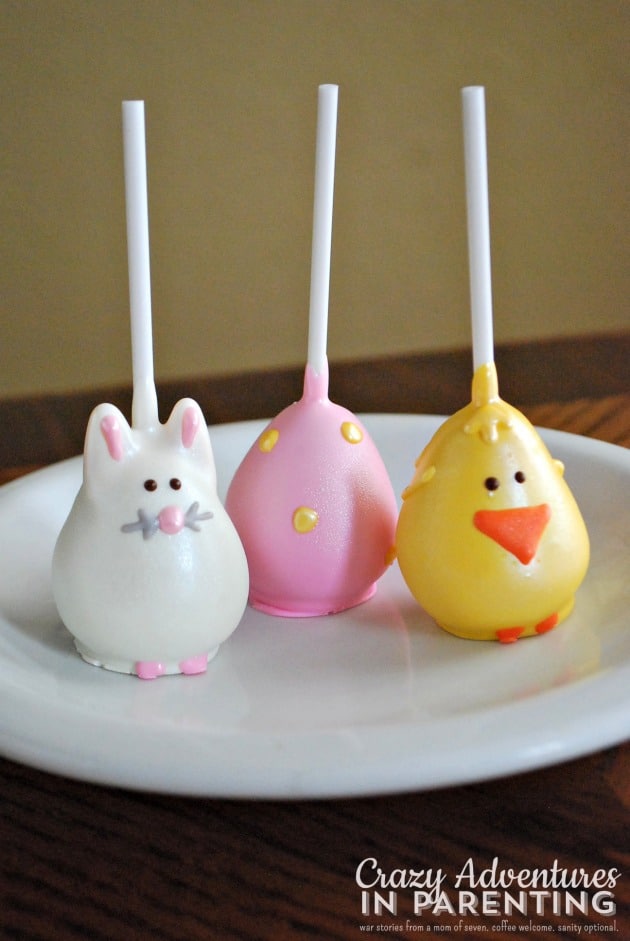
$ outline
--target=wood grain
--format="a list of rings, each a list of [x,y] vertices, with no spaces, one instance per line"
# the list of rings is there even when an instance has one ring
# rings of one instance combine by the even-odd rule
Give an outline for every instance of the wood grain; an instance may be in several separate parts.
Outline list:
[[[630,332],[619,334],[497,346],[496,359],[502,397],[530,415],[533,406],[630,394]],[[330,397],[355,412],[449,414],[470,400],[471,356],[469,349],[439,353],[384,357],[367,361],[330,363]],[[64,395],[53,395],[0,401],[0,467],[46,464],[80,453],[89,413],[100,402],[111,401],[130,417],[131,387],[116,387]],[[199,402],[209,424],[271,417],[302,395],[303,367],[272,371],[157,383],[162,421],[178,399],[189,394]]]

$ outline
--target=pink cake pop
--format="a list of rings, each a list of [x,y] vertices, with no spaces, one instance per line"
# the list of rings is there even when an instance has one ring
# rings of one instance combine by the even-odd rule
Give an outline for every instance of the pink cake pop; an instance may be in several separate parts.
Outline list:
[[[115,405],[97,405],[90,418],[85,438],[83,483],[55,546],[53,561],[53,591],[58,610],[82,657],[93,665],[147,679],[174,673],[194,674],[205,672],[208,661],[238,625],[246,605],[248,589],[247,563],[241,542],[217,494],[215,469],[209,433],[200,408],[191,398],[177,402],[166,425],[159,424],[153,375],[144,115],[143,102],[123,102],[123,116],[134,393],[132,427]]]
[[[227,492],[226,506],[243,542],[250,570],[250,604],[267,613],[291,617],[307,617],[339,612],[369,599],[376,589],[376,582],[395,557],[394,544],[397,509],[391,483],[379,453],[362,423],[350,411],[329,401],[326,345],[338,87],[331,84],[319,88],[308,356],[302,398],[282,411],[264,430],[242,461]]]

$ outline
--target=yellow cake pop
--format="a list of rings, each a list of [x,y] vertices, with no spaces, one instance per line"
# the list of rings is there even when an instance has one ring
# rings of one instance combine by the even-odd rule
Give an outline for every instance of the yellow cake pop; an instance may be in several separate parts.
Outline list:
[[[440,427],[417,461],[415,476],[404,492],[397,530],[396,544],[400,568],[411,592],[441,627],[462,637],[512,642],[520,637],[548,632],[571,612],[575,592],[585,576],[589,559],[589,539],[579,509],[564,479],[562,463],[552,458],[539,435],[523,414],[499,398],[495,365],[480,366],[473,376],[471,403],[453,415]]]
[[[413,595],[443,629],[465,638],[513,642],[524,636],[546,633],[567,617],[573,607],[575,593],[586,573],[589,560],[589,539],[581,514],[563,476],[563,463],[552,458],[540,437],[525,416],[500,398],[493,352],[484,96],[483,87],[463,89],[474,370],[471,403],[444,422],[417,460],[415,475],[405,490],[397,527],[396,550],[402,574]]]

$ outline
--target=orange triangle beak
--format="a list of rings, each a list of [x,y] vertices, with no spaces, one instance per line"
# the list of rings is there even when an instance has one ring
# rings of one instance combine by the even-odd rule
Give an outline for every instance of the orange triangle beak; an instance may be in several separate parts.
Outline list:
[[[533,559],[545,528],[551,517],[551,508],[547,503],[538,506],[497,510],[480,510],[474,514],[473,523],[480,532],[492,539],[526,565]]]

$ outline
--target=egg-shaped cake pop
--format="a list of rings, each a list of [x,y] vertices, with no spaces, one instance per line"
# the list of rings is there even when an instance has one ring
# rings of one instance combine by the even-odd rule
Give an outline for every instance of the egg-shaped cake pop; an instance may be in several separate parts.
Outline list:
[[[53,591],[60,617],[73,636],[79,653],[91,664],[149,679],[163,674],[204,672],[208,661],[239,623],[247,602],[248,578],[246,558],[237,533],[217,495],[215,468],[209,435],[200,407],[190,398],[176,404],[167,423],[147,430],[132,428],[115,405],[101,404],[92,412],[86,432],[83,483],[56,544],[53,559]]]
[[[376,582],[394,558],[394,542],[397,508],[389,477],[375,445],[356,415],[328,399],[328,365],[326,350],[338,86],[322,84],[318,91],[318,109],[308,354],[302,398],[282,411],[264,430],[239,466],[226,495],[226,506],[243,542],[250,570],[250,603],[262,611],[282,616],[305,617],[335,613],[365,601],[375,592]]]
[[[563,464],[553,459],[539,435],[523,414],[499,398],[495,366],[491,364],[478,368],[473,377],[472,402],[445,421],[418,458],[414,478],[404,492],[396,538],[397,556],[403,576],[415,598],[442,628],[460,637],[511,642],[526,636],[546,633],[560,623],[573,609],[574,596],[585,575],[589,560],[589,539],[580,511],[563,475]]]
[[[393,561],[397,506],[387,471],[373,441],[359,419],[347,409],[328,400],[328,371],[317,374],[307,365],[302,398],[282,411],[262,432],[241,463],[227,491],[226,506],[245,548],[250,574],[250,603],[261,611],[284,616],[309,616],[331,614],[361,603],[373,595],[378,579]]]

